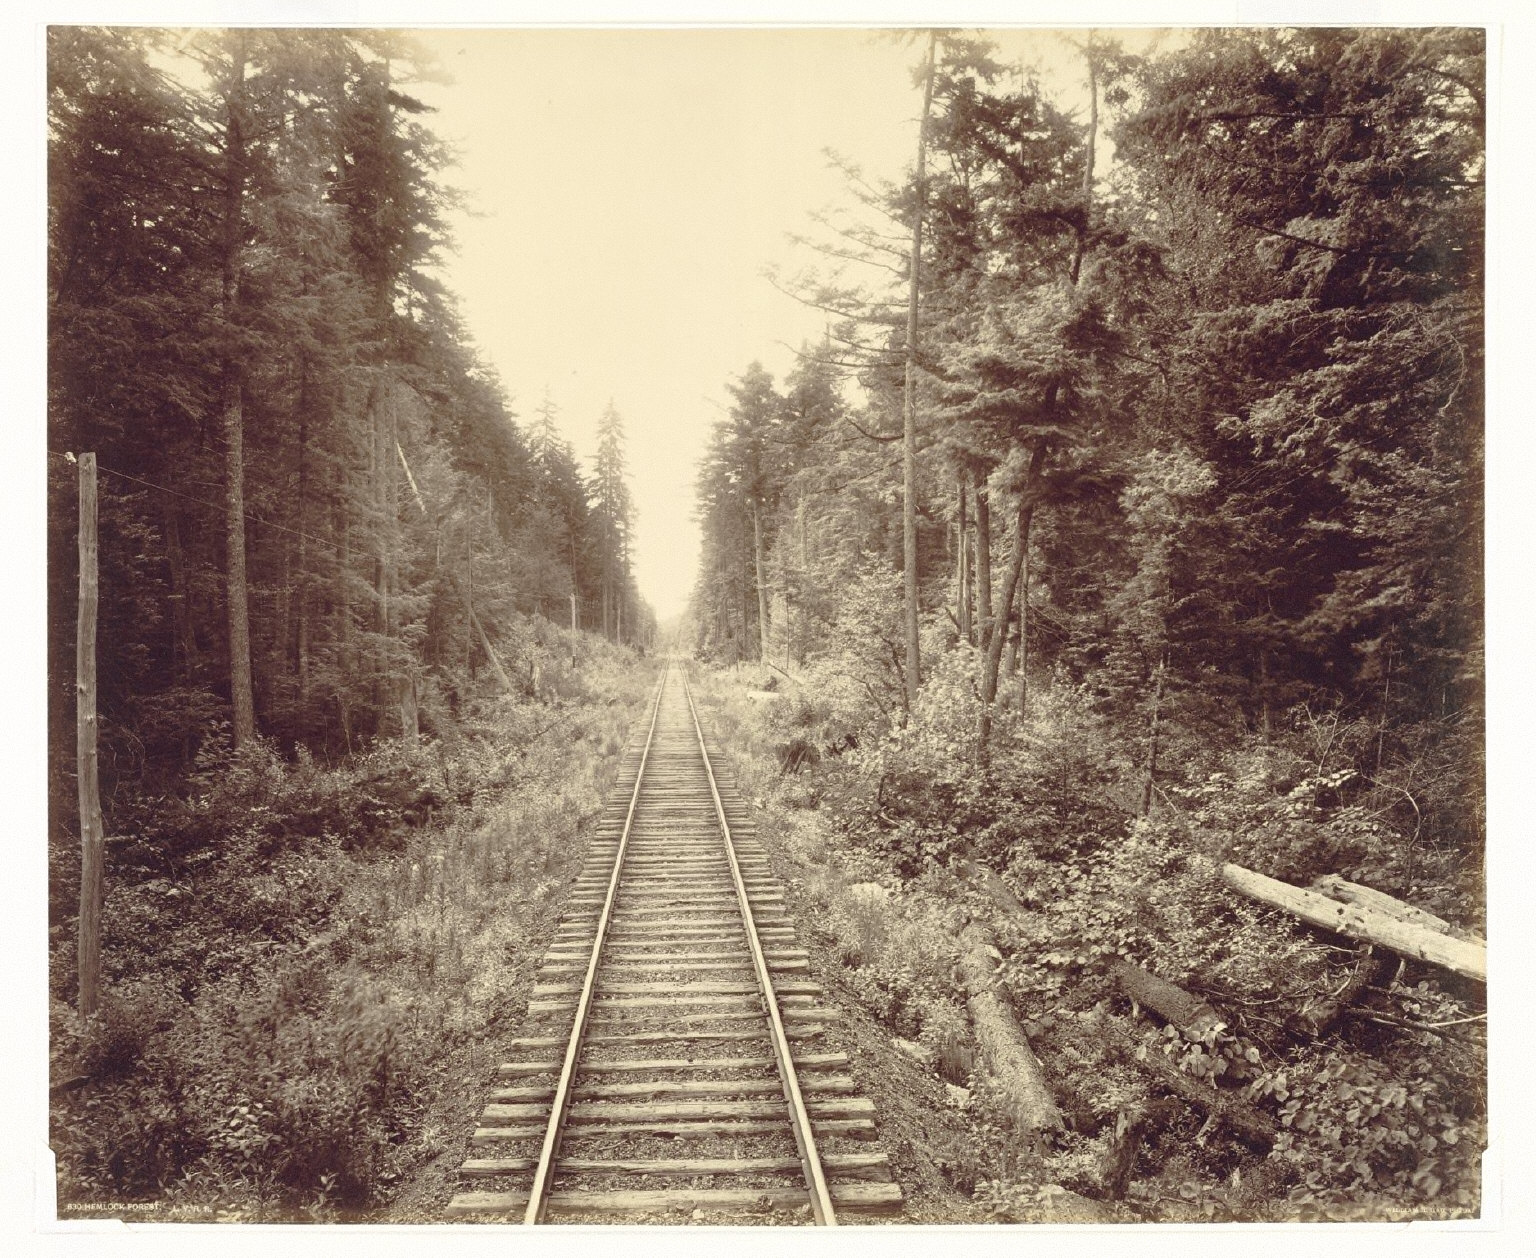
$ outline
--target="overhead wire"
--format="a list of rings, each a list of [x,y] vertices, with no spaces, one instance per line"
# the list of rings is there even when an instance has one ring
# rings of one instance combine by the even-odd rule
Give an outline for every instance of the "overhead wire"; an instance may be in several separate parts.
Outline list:
[[[98,470],[103,473],[131,483],[218,511],[224,510],[225,504],[213,502],[103,465],[98,461]],[[340,554],[344,548],[338,543],[247,513],[245,518],[268,528],[310,541],[317,545],[327,547]],[[600,600],[592,596],[578,595],[578,606],[584,611],[598,606]],[[68,462],[77,462],[72,453],[48,450],[48,456]]]
[[[213,502],[106,466],[98,461],[98,470],[105,474],[217,511],[223,511],[226,504]],[[340,553],[344,548],[335,541],[321,538],[246,511],[245,518],[267,528],[294,536],[334,550]],[[47,454],[73,463],[75,459],[71,453],[51,451]]]

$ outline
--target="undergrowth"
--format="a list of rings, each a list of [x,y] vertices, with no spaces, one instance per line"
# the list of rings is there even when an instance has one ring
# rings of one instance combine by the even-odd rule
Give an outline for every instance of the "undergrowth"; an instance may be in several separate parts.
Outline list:
[[[890,724],[844,679],[809,671],[802,686],[746,668],[702,686],[723,743],[833,937],[857,997],[915,1056],[951,1084],[975,1126],[972,1145],[942,1155],[951,1179],[999,1218],[1048,1218],[1060,1193],[1098,1199],[1109,1218],[1162,1220],[1459,1218],[1477,1213],[1486,1129],[1483,992],[1475,985],[1379,951],[1374,957],[1232,892],[1218,872],[1226,860],[1296,883],[1334,873],[1408,899],[1469,931],[1482,923],[1479,845],[1463,843],[1464,817],[1437,829],[1423,824],[1432,807],[1444,818],[1476,769],[1442,767],[1408,812],[1387,785],[1380,739],[1299,706],[1268,740],[1188,718],[1163,732],[1169,752],[1144,812],[1138,744],[1085,688],[1036,679],[1023,717],[1004,689],[987,764],[976,759],[974,661],[958,650],[942,656],[905,728]],[[969,1039],[957,938],[968,921],[985,922],[1000,948],[999,980],[1056,1093],[1066,1127],[1042,1149],[1022,1144]],[[1133,1007],[1108,974],[1111,960],[1122,957],[1210,1002],[1221,1021],[1186,1035]],[[1153,1053],[1202,1086],[1270,1120],[1279,1136],[1268,1151],[1247,1145],[1199,1107],[1173,1100],[1146,1063]],[[1317,1035],[1308,1019],[1366,963],[1381,967],[1356,1004]],[[1142,1128],[1126,1183],[1108,1182],[1128,1129],[1154,1104],[1159,1120]],[[965,874],[972,862],[1001,876],[1016,902],[1004,908]]]
[[[217,737],[207,740],[184,795],[122,802],[111,822],[104,929],[105,994],[99,1012],[83,1027],[75,1014],[72,922],[55,928],[52,976],[53,1136],[61,1201],[159,1201],[169,1208],[198,1207],[193,1216],[233,1219],[368,1217],[410,1172],[442,1146],[427,1118],[455,1051],[474,1048],[507,1012],[531,920],[573,869],[586,823],[597,813],[653,671],[626,653],[589,643],[580,672],[542,701],[486,700],[455,727],[453,740],[382,744],[331,768],[260,745],[235,756]],[[56,897],[65,899],[69,862],[55,863]]]

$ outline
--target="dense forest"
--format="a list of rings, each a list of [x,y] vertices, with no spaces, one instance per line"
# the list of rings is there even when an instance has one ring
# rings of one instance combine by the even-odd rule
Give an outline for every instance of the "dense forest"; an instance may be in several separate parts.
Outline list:
[[[73,930],[80,865],[75,773],[77,455],[97,455],[99,482],[99,751],[107,846],[103,1022],[82,1052],[125,1080],[146,1054],[188,1064],[211,1044],[148,1047],[175,1022],[183,1035],[210,986],[283,971],[262,949],[300,947],[330,919],[352,874],[340,854],[399,848],[411,823],[473,812],[487,792],[514,779],[504,759],[565,713],[565,734],[588,725],[603,638],[622,653],[647,647],[656,627],[634,584],[623,418],[609,405],[587,475],[560,429],[551,397],[518,423],[493,372],[478,358],[439,276],[452,193],[440,180],[449,157],[409,86],[431,71],[409,39],[393,31],[251,30],[185,32],[53,27],[48,44],[49,781],[54,995],[74,1000]],[[139,1080],[130,1094],[82,1092],[94,1115],[119,1111],[80,1156],[102,1175],[97,1188],[143,1188],[194,1161],[222,1120],[145,1100],[182,1084]],[[67,1075],[74,1033],[64,1021],[54,1040]]]
[[[236,746],[258,734],[316,750],[353,748],[378,734],[432,730],[448,720],[477,667],[494,666],[493,631],[513,658],[534,615],[641,643],[652,630],[631,579],[622,419],[610,408],[589,482],[559,431],[550,399],[519,429],[494,374],[476,357],[434,269],[444,248],[445,154],[404,85],[423,72],[409,44],[391,32],[249,31],[161,40],[147,33],[58,28],[50,41],[49,353],[53,730],[67,738],[71,686],[74,478],[68,452],[96,451],[104,472],[101,523],[104,760],[126,776],[182,767],[209,722],[225,719]]]
[[[1418,905],[1463,934],[1481,930],[1483,906],[1482,512],[1484,52],[1480,30],[1207,30],[1134,54],[1100,33],[1072,39],[1079,103],[1069,110],[981,38],[938,35],[916,73],[925,116],[916,162],[904,183],[880,187],[848,163],[851,209],[819,219],[806,272],[779,282],[828,315],[827,334],[780,384],[755,363],[736,379],[697,480],[705,547],[688,632],[702,658],[749,665],[771,699],[742,721],[779,760],[762,785],[816,860],[840,866],[822,906],[857,937],[891,935],[847,958],[890,1023],[936,1052],[948,1040],[961,926],[945,909],[971,898],[1015,1011],[1035,1038],[1074,1135],[1055,1157],[1108,1157],[1171,1083],[1104,1086],[1116,1032],[1078,1028],[1105,1000],[1149,1003],[1133,974],[1184,984],[1213,1016],[1177,1053],[1183,1073],[1258,1105],[1274,1124],[1267,1193],[1317,1208],[1466,1209],[1475,1203],[1482,1104],[1481,989],[1438,971],[1396,972],[1370,950],[1321,950],[1293,919],[1245,903],[1219,874],[1225,862],[1294,884],[1339,877]],[[1185,1165],[1185,1202],[1241,1212],[1232,1151],[1193,1155],[1167,1137],[1159,1157]],[[1075,1183],[1096,1197],[1132,1172],[1084,1172]],[[1037,1106],[1026,1126],[1057,1127],[1057,1111]],[[1350,1016],[1344,1006],[1368,989],[1376,1008]],[[912,936],[924,913],[947,941]]]
[[[879,1032],[869,1089],[954,1220],[1432,1219],[1476,1214],[1487,1128],[1484,976],[1405,936],[1481,953],[1484,924],[1483,506],[1485,51],[1480,29],[1240,29],[1117,42],[1106,32],[1047,35],[1071,70],[1046,81],[973,33],[914,37],[915,161],[894,185],[843,161],[850,202],[805,233],[806,269],[770,278],[826,319],[783,378],[744,363],[697,467],[701,566],[675,649],[694,655],[707,714],[838,989]],[[52,28],[48,40],[48,741],[51,1114],[61,1213],[97,1202],[153,1202],[162,1219],[434,1219],[432,1166],[467,1137],[497,1037],[515,1026],[654,671],[659,628],[637,585],[622,398],[607,407],[585,459],[563,437],[557,399],[514,403],[474,345],[444,282],[451,158],[413,87],[437,72],[399,31]],[[105,855],[98,1004],[81,1000],[82,829],[77,772],[78,487],[84,453],[98,465],[97,731]],[[1396,933],[1347,935],[1299,917],[1286,893],[1394,919]],[[925,1085],[946,1099],[910,1120]]]

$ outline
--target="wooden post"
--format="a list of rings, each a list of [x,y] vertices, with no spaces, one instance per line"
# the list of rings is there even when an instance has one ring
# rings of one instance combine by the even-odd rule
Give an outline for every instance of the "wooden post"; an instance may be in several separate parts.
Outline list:
[[[95,453],[82,454],[79,463],[79,584],[77,631],[77,769],[81,839],[81,871],[78,928],[78,1011],[83,1020],[95,1012],[98,1006],[100,977],[100,942],[103,901],[103,866],[104,828],[99,797],[96,650],[98,594],[97,477]]]

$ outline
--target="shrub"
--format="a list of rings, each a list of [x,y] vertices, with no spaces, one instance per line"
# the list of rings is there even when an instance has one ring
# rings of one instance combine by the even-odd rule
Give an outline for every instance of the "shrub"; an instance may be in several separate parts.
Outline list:
[[[234,1211],[241,1217],[327,1217],[374,1207],[426,1147],[426,1115],[454,1047],[506,1009],[508,942],[523,946],[517,919],[569,870],[581,825],[598,811],[625,728],[652,680],[605,649],[582,649],[609,672],[622,700],[571,708],[493,703],[467,717],[452,741],[378,746],[335,768],[297,751],[290,763],[264,744],[236,757],[215,738],[207,741],[186,796],[122,801],[112,825],[104,935],[107,990],[101,1013],[82,1032],[65,1004],[55,1005],[54,1078],[69,1085],[54,1101],[54,1131],[63,1200],[152,1195]],[[73,942],[60,930],[53,942],[53,991],[73,995]],[[508,792],[513,781],[540,789]]]
[[[97,1012],[87,1023],[78,1046],[78,1067],[83,1073],[100,1078],[118,1078],[130,1074],[141,1064],[158,1040],[182,1021],[186,1011],[184,1002],[161,981],[141,980],[107,992]]]

